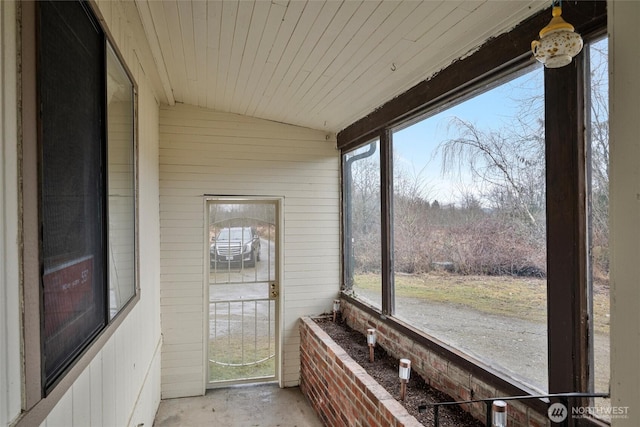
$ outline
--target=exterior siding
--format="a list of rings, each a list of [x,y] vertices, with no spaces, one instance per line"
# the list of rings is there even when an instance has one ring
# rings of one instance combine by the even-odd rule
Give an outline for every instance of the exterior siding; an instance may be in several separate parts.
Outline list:
[[[138,171],[139,183],[138,214],[141,219],[139,226],[139,273],[140,299],[119,327],[66,391],[55,392],[37,403],[30,411],[22,412],[23,386],[21,376],[20,338],[22,327],[19,316],[19,271],[18,164],[17,107],[15,88],[19,89],[16,76],[16,38],[18,34],[16,2],[0,2],[0,43],[3,47],[0,74],[2,81],[0,89],[0,120],[2,124],[2,149],[0,155],[0,326],[0,425],[11,425],[18,419],[18,425],[57,427],[152,425],[160,399],[160,280],[158,160],[158,104],[151,83],[138,58],[147,47],[145,39],[136,38],[136,34],[143,34],[141,27],[137,29],[126,8],[135,7],[127,2],[106,1],[97,3],[97,8],[138,85]]]
[[[640,73],[640,55],[637,47],[640,42],[640,28],[637,23],[640,16],[640,2],[620,2],[611,0],[607,2],[609,30],[610,122],[610,203],[611,281],[611,407],[616,408],[628,408],[628,418],[612,419],[612,426],[619,427],[637,426],[640,419],[638,402],[640,402],[640,371],[638,365],[640,358],[640,164],[640,123],[638,119],[640,112],[640,83],[637,77]]]
[[[4,2],[0,3],[0,46],[2,46],[2,56],[0,60],[0,425],[7,425],[19,415],[21,408],[20,312],[19,275],[18,187],[18,137],[16,104],[17,106],[17,50],[16,5],[12,2]]]
[[[160,357],[161,341],[159,300],[160,290],[158,187],[158,104],[152,87],[134,51],[132,28],[124,26],[126,13],[125,6],[117,2],[99,2],[100,11],[107,20],[107,24],[138,86],[138,228],[139,276],[140,300],[103,348],[54,408],[41,425],[46,427],[120,426],[152,425],[160,400]]]
[[[340,241],[339,236],[339,152],[335,149],[335,137],[319,131],[182,105],[162,107],[160,113],[160,190],[162,313],[164,344],[162,354],[162,397],[174,397],[203,394],[205,388],[206,374],[204,347],[206,325],[204,263],[208,261],[205,245],[204,195],[235,195],[277,197],[283,198],[283,225],[281,288],[281,386],[293,386],[299,383],[299,338],[297,319],[302,315],[315,314],[330,310],[332,300],[339,292]]]

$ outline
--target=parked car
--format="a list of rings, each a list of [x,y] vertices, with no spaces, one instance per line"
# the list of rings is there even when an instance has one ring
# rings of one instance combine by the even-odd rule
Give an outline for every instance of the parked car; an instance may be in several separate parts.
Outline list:
[[[256,227],[228,227],[222,229],[218,234],[210,247],[210,256],[211,268],[215,268],[217,263],[230,264],[239,264],[243,267],[254,267],[256,261],[260,261],[260,255],[261,243]]]

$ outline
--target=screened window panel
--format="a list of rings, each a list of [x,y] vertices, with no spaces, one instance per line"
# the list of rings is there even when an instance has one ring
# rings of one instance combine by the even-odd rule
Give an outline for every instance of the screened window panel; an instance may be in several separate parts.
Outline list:
[[[73,359],[106,323],[104,283],[105,207],[103,200],[105,185],[103,172],[104,156],[103,107],[104,103],[103,68],[104,49],[103,34],[88,15],[82,4],[73,2],[44,2],[39,5],[40,23],[39,58],[40,134],[41,165],[40,178],[41,204],[41,256],[43,265],[42,286],[44,387],[50,387]]]

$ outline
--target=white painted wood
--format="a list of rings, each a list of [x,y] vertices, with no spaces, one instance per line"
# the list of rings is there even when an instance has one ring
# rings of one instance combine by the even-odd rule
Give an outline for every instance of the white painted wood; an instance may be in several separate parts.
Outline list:
[[[148,42],[150,47],[154,65],[159,75],[163,91],[163,95],[169,105],[174,105],[175,103],[169,79],[165,61],[162,54],[158,37],[148,3],[138,0],[136,0],[136,6],[139,10],[139,14],[145,33],[149,35]]]
[[[310,1],[306,3],[296,23],[295,27],[286,43],[286,49],[282,51],[282,56],[278,61],[273,74],[265,86],[264,95],[258,103],[257,109],[262,110],[269,107],[273,99],[281,99],[274,96],[283,89],[280,89],[284,79],[284,75],[291,69],[292,64],[296,58],[304,58],[305,54],[301,48],[317,17],[323,7],[323,3]]]
[[[203,381],[206,370],[202,343],[204,318],[203,262],[208,262],[204,253],[204,215],[202,207],[204,195],[240,195],[284,197],[283,212],[284,225],[282,302],[283,371],[282,384],[297,384],[298,372],[288,365],[297,366],[299,355],[296,346],[286,346],[293,339],[297,339],[297,314],[291,315],[292,308],[304,307],[307,314],[321,313],[339,291],[339,155],[332,135],[327,141],[325,133],[231,114],[183,106],[161,108],[160,182],[161,186],[160,198],[162,271],[162,318],[165,343],[163,349],[162,392],[164,397],[201,394],[203,383],[194,381],[197,367]],[[200,255],[184,263],[183,251]],[[288,281],[289,272],[297,272],[300,281]],[[199,366],[194,366],[194,348],[200,352]],[[292,298],[286,298],[290,289]]]
[[[172,92],[179,102],[314,128],[336,132],[471,50],[492,36],[508,29],[549,4],[542,0],[516,0],[507,2],[438,0],[420,2],[413,0],[371,0],[305,1],[277,2],[236,0],[210,2],[165,0],[164,5],[148,0],[136,0],[145,24],[150,40],[156,40],[165,64]],[[396,63],[395,72],[389,70]]]
[[[217,90],[217,67],[220,56],[219,51],[220,34],[222,14],[222,2],[207,2],[207,68],[206,72],[207,76],[207,86],[199,89],[207,94],[206,103],[207,108],[214,108],[217,97],[216,88]]]
[[[220,26],[219,56],[224,60],[218,61],[216,73],[216,98],[214,101],[214,107],[225,112],[226,108],[224,104],[225,92],[228,82],[228,77],[233,44],[236,19],[238,12],[239,4],[236,2],[222,2],[222,14]]]
[[[187,73],[187,68],[192,68],[194,64],[190,63],[188,67],[185,61],[185,53],[182,29],[180,25],[180,18],[178,6],[179,1],[170,0],[161,2],[164,10],[164,15],[166,22],[170,45],[170,51],[172,62],[172,69],[175,70],[175,78],[179,84],[173,87],[176,100],[182,100],[186,98],[188,94]],[[185,31],[190,30],[187,27]]]
[[[197,78],[197,67],[195,66],[196,62],[194,27],[194,16],[191,2],[180,1],[182,2],[177,2],[181,38],[185,64],[189,64],[192,66],[186,67],[186,77],[188,81],[195,81]],[[189,93],[189,97],[193,99],[195,93]]]
[[[266,66],[261,73],[258,83],[258,91],[254,92],[254,96],[251,101],[247,110],[247,115],[254,116],[259,103],[263,97],[268,97],[269,95],[266,91],[269,82],[273,77],[275,71],[278,66],[296,28],[301,15],[307,3],[306,1],[296,1],[288,4],[283,18],[279,26],[277,35],[268,55],[266,62]]]
[[[609,26],[610,142],[611,288],[611,408],[628,408],[628,417],[612,419],[612,427],[630,427],[637,424],[636,409],[640,400],[640,372],[637,367],[640,356],[640,292],[640,221],[640,148],[638,141],[640,123],[638,119],[640,84],[637,77],[640,72],[640,58],[637,47],[640,42],[640,28],[637,21],[640,16],[640,2],[607,1]]]
[[[51,412],[47,418],[41,425],[44,427],[62,427],[73,426],[73,399],[71,393],[66,393]]]
[[[91,424],[91,406],[92,402],[91,397],[91,371],[87,370],[84,374],[80,376],[73,386],[72,394],[72,426],[87,426]]]
[[[18,165],[17,92],[17,47],[16,4],[12,2],[0,2],[0,46],[2,46],[2,56],[0,60],[0,236],[0,324],[2,328],[0,335],[0,425],[8,425],[21,413],[21,388],[20,319],[19,268],[18,223]]]
[[[89,425],[94,426],[103,426],[103,399],[102,376],[103,375],[102,368],[102,359],[103,355],[101,352],[94,360],[91,365],[89,374],[90,378],[90,409],[91,407],[90,421]]]
[[[231,106],[238,80],[238,76],[243,58],[251,22],[255,5],[255,1],[246,1],[238,3],[237,12],[229,62],[229,66],[227,78],[224,89],[223,106]]]
[[[123,426],[152,425],[160,397],[160,241],[159,220],[158,107],[152,82],[143,71],[142,65],[137,58],[151,56],[146,40],[133,38],[133,34],[144,34],[141,21],[127,15],[132,4],[108,1],[96,4],[123,57],[133,61],[127,63],[138,84],[138,126],[139,228],[139,274],[140,298],[136,305],[123,322],[62,397],[51,409],[42,425],[51,426]],[[15,323],[11,333],[19,333],[19,323]],[[37,405],[33,412],[37,413],[38,405],[48,405],[45,401]],[[1,2],[0,10],[11,3]],[[19,387],[15,394],[19,399],[20,391]],[[0,333],[0,340],[4,340],[4,335]]]
[[[241,111],[243,99],[246,89],[246,84],[253,69],[260,44],[263,37],[263,33],[269,14],[270,2],[258,1],[254,3],[246,41],[242,54],[241,62],[237,73],[230,110],[235,111]]]
[[[207,1],[195,0],[192,4],[194,26],[193,30],[195,50],[195,78],[190,84],[190,91],[195,91],[197,99],[197,105],[201,107],[206,107],[207,97],[206,91],[199,89],[203,83],[206,84],[207,78],[207,23]]]
[[[300,86],[310,76],[310,70],[303,68],[306,63],[321,42],[327,26],[333,20],[341,5],[339,2],[322,2],[322,9],[310,28],[297,54],[292,59],[284,77],[278,82],[279,87],[274,91],[280,95],[268,100],[269,103],[267,108],[273,109],[274,116],[281,116],[282,111],[287,108],[287,104],[278,101],[282,96],[282,99],[290,99],[296,93]]]
[[[305,90],[304,97],[296,97],[298,102],[293,104],[297,111],[296,115],[324,93],[320,91],[332,80],[331,75],[326,72],[357,32],[379,5],[380,1],[366,1],[361,3],[358,9],[340,30],[339,36],[325,53],[323,58],[316,68],[312,71],[308,81],[312,84]]]
[[[340,54],[341,60],[334,60],[325,74],[333,74],[335,80],[340,79],[355,67],[363,67],[367,68],[380,59],[378,52],[384,52],[380,44],[395,36],[401,37],[401,32],[397,30],[398,21],[412,15],[417,6],[423,4],[435,4],[435,2],[420,2],[406,1],[385,3],[377,9],[368,21]],[[288,93],[287,97],[296,96],[296,94]],[[327,88],[323,92],[328,93]],[[281,105],[284,109],[287,105]],[[415,14],[416,18],[420,16]],[[349,81],[353,82],[353,78]]]
[[[256,56],[252,66],[250,75],[248,80],[240,83],[246,87],[241,102],[240,109],[234,112],[242,114],[247,114],[249,105],[254,98],[255,91],[260,89],[259,83],[260,78],[265,72],[265,68],[270,49],[273,44],[278,32],[279,27],[287,9],[285,6],[272,2],[267,20],[267,24],[260,38],[260,42]],[[209,107],[215,106],[215,104],[209,103]]]

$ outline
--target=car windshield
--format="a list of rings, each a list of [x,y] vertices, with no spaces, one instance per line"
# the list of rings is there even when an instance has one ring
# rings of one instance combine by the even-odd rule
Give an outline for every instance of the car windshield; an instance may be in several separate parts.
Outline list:
[[[226,228],[222,229],[218,235],[217,240],[223,240],[221,241],[232,240],[248,240],[251,238],[251,234],[250,229],[246,228]]]

